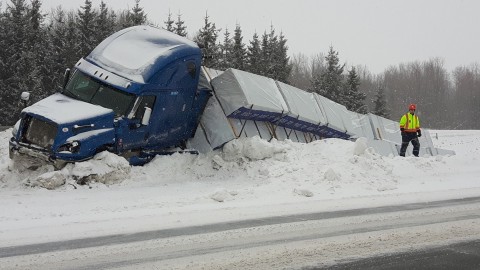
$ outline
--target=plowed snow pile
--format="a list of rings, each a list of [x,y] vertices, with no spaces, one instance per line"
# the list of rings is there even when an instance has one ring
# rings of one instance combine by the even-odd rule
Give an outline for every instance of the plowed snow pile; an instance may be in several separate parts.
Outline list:
[[[54,171],[52,166],[46,165],[34,171],[18,171],[8,158],[8,141],[12,130],[0,132],[0,239],[15,241],[28,241],[29,232],[33,235],[43,229],[57,230],[56,237],[61,238],[59,228],[69,225],[71,229],[63,229],[67,236],[69,230],[74,231],[74,224],[83,223],[83,235],[102,233],[101,226],[107,226],[110,233],[180,226],[269,215],[294,213],[374,205],[480,195],[480,150],[480,131],[431,131],[435,146],[456,151],[456,156],[394,157],[380,156],[365,144],[363,138],[354,142],[337,139],[327,139],[308,144],[275,141],[267,142],[257,137],[236,140],[225,145],[224,150],[204,155],[176,154],[169,156],[158,156],[143,167],[132,167],[122,158],[107,152],[98,154],[94,159],[82,163],[70,164],[61,171]]]

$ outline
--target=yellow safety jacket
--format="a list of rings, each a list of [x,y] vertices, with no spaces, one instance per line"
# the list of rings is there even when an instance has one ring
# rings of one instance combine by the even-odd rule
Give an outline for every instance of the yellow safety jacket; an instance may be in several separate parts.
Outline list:
[[[407,113],[401,117],[400,122],[400,126],[401,130],[403,128],[405,132],[418,132],[416,131],[420,130],[420,124],[418,116],[410,113]]]

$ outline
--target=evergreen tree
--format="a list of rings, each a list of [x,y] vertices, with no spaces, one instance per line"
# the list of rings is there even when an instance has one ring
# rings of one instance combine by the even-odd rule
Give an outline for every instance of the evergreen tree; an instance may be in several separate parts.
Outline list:
[[[96,45],[95,34],[94,29],[95,31],[95,19],[97,16],[96,12],[93,9],[91,0],[85,0],[84,6],[81,7],[77,14],[77,22],[80,35],[80,39],[79,42],[81,54],[82,56],[86,56]]]
[[[5,103],[3,100],[3,96],[6,94],[4,89],[6,89],[4,81],[7,67],[5,51],[4,49],[3,49],[1,50],[0,51],[0,106],[1,108],[5,108]],[[5,30],[6,22],[5,15],[3,11],[2,2],[0,2],[0,48],[5,48],[6,48],[7,44],[6,35],[6,28]],[[4,110],[0,111],[0,117],[3,117],[3,111]],[[3,121],[0,121],[0,125],[1,125]]]
[[[391,117],[390,116],[390,113],[388,109],[387,104],[384,87],[378,87],[378,90],[374,101],[374,109],[373,114],[387,118]]]
[[[7,124],[12,124],[16,121],[21,108],[17,106],[21,91],[34,91],[36,95],[42,91],[41,69],[39,65],[41,58],[46,53],[41,46],[45,44],[41,33],[43,17],[40,13],[40,1],[34,1],[32,6],[27,5],[24,0],[12,0],[11,4],[7,8],[2,19],[3,37],[3,41],[6,47],[2,47],[2,63],[3,68],[1,76],[2,82],[0,105],[0,119]]]
[[[226,70],[232,66],[231,63],[233,47],[233,42],[231,38],[230,37],[230,33],[227,28],[225,28],[223,44],[219,44],[220,50],[220,56],[218,60],[218,68],[222,70]]]
[[[274,69],[273,67],[274,73],[273,78],[282,82],[288,83],[288,78],[291,72],[292,68],[288,54],[288,47],[286,44],[287,40],[281,32],[279,37],[278,42],[274,48]]]
[[[259,37],[257,33],[254,33],[254,34],[247,49],[247,65],[246,67],[247,71],[256,74],[260,74],[260,71],[263,69],[262,66],[263,63],[261,59],[261,47]]]
[[[5,61],[6,59],[5,50],[1,49],[3,50],[0,50],[0,92],[0,102],[0,106],[2,103],[2,99],[3,89],[5,89],[4,84],[4,75],[6,71],[7,66]],[[0,48],[5,48],[7,47],[6,32],[5,26],[7,25],[6,21],[2,6],[2,2],[0,2]]]
[[[177,19],[177,21],[175,23],[175,30],[174,32],[178,35],[185,37],[187,37],[187,32],[186,30],[187,28],[184,21],[182,20],[181,15],[182,14],[178,14]]]
[[[206,13],[204,21],[204,25],[199,31],[197,35],[195,36],[194,41],[198,44],[203,48],[203,65],[212,68],[218,68],[218,64],[219,64],[218,60],[220,52],[219,45],[218,47],[217,41],[219,30],[218,31],[214,23],[210,22],[208,14]]]
[[[106,5],[103,1],[101,1],[98,15],[95,19],[95,44],[98,44],[115,31],[115,17],[116,17],[115,13],[109,11],[108,7]]]
[[[163,22],[165,23],[165,25],[164,29],[168,31],[172,32],[178,35],[185,37],[187,36],[187,33],[185,23],[182,19],[181,16],[181,14],[178,14],[177,19],[177,21],[174,21],[172,17],[172,14],[169,12],[168,16],[167,21]]]
[[[37,32],[41,27],[41,25],[44,19],[44,15],[42,15],[40,11],[41,7],[41,3],[40,0],[32,0],[31,2],[31,6],[28,10],[28,16],[30,20],[30,26],[36,32],[31,32],[34,33],[39,33]]]
[[[262,64],[259,75],[261,75],[272,78],[274,77],[274,51],[278,41],[274,30],[272,26],[269,34],[265,31],[262,36],[261,51],[261,58]]]
[[[287,54],[288,47],[286,44],[287,41],[283,34],[277,35],[273,26],[272,25],[269,34],[265,31],[260,42],[258,35],[255,33],[247,49],[247,63],[246,67],[247,71],[260,75],[272,78],[283,82],[287,82],[292,68],[289,58]]]
[[[175,22],[172,18],[172,14],[169,10],[168,16],[166,21],[164,21],[165,26],[164,29],[170,32],[175,32],[175,28],[174,26]]]
[[[287,41],[283,34],[277,35],[273,26],[272,25],[269,34],[265,31],[262,37],[261,44],[258,39],[258,35],[256,33],[250,44],[247,54],[248,64],[247,69],[251,72],[278,80],[283,82],[287,82],[292,68],[291,64],[289,62],[289,58],[287,54],[288,47],[286,44]]]
[[[31,53],[34,60],[31,64],[30,80],[33,88],[30,90],[33,95],[34,100],[39,100],[49,95],[55,91],[53,87],[51,77],[47,76],[51,73],[51,65],[50,57],[51,43],[48,39],[47,31],[43,24],[44,24],[45,15],[41,13],[41,4],[40,0],[32,0],[30,6],[27,6],[28,16],[30,20],[28,32],[27,49],[29,54]]]
[[[67,16],[64,10],[60,6],[55,9],[51,15],[50,22],[48,29],[49,30],[48,34],[50,42],[50,61],[51,71],[58,76],[50,76],[52,88],[59,89],[62,85],[62,78],[58,75],[65,70],[67,63],[65,63],[65,58],[69,53],[67,43],[68,39],[67,20]]]
[[[345,87],[344,96],[345,105],[348,110],[353,111],[358,113],[367,114],[367,108],[365,102],[366,95],[359,90],[360,80],[356,72],[355,67],[352,67],[348,74],[346,83]]]
[[[83,56],[82,52],[81,43],[79,42],[80,30],[78,27],[76,19],[76,14],[72,11],[67,13],[66,24],[65,23],[66,31],[67,35],[65,41],[64,39],[65,44],[63,57],[66,67],[71,67]]]
[[[247,52],[245,48],[245,44],[243,43],[243,39],[241,27],[238,24],[235,29],[233,40],[232,56],[231,63],[231,67],[236,69],[245,70],[246,66],[246,62]]]
[[[131,26],[142,25],[146,23],[147,22],[147,18],[145,13],[142,6],[141,8],[140,5],[140,0],[135,0],[135,5],[132,9],[131,11],[128,11],[127,16],[126,26]]]
[[[327,64],[327,68],[324,73],[319,76],[315,76],[312,83],[313,87],[313,91],[337,103],[344,104],[343,96],[341,91],[343,82],[343,73],[344,65],[340,65],[339,62],[338,52],[334,51],[333,47],[330,47],[329,54],[325,57]]]
[[[24,48],[25,32],[27,28],[26,7],[25,1],[20,0],[16,1],[12,1],[11,5],[7,5],[5,12],[2,13],[1,34],[0,44],[2,45],[0,52],[2,58],[0,62],[1,71],[0,78],[1,85],[0,92],[0,118],[4,124],[12,125],[13,123],[11,115],[18,115],[19,111],[16,105],[22,88],[25,89],[26,85],[21,85],[22,81],[19,73],[26,71],[22,67],[22,60],[24,56],[21,52]]]

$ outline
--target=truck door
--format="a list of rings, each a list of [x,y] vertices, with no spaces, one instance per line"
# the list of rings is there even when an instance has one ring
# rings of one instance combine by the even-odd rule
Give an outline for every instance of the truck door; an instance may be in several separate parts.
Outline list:
[[[141,124],[144,113],[147,107],[154,110],[156,99],[155,95],[148,95],[139,97],[134,109],[133,115],[128,118],[123,124],[125,125],[122,130],[124,131],[121,137],[124,150],[139,149],[144,148],[147,144],[150,138],[151,132],[151,126],[153,115],[150,119],[149,125],[143,125]]]
[[[179,92],[175,90],[169,90],[165,91],[159,91],[157,95],[156,104],[154,109],[152,112],[152,116],[150,121],[151,129],[152,134],[149,139],[147,148],[161,148],[169,146],[172,146],[172,141],[174,145],[177,139],[178,138],[172,136],[172,131],[180,124],[175,117],[178,110],[177,101],[178,96]]]

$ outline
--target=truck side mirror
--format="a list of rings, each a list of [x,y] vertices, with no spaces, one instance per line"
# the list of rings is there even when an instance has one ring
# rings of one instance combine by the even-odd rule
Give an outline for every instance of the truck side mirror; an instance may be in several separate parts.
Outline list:
[[[21,100],[24,102],[28,102],[30,98],[30,93],[28,92],[22,92],[20,98],[21,96]]]
[[[145,107],[145,109],[142,119],[141,124],[145,126],[147,126],[149,123],[151,115],[151,110],[152,112],[151,108],[147,107]]]
[[[66,86],[70,77],[71,70],[68,68],[67,67],[64,73],[63,85],[63,89],[65,89]]]
[[[28,104],[30,97],[30,92],[22,92],[20,96],[20,102],[22,107],[23,105],[23,109],[24,108],[28,106]]]

